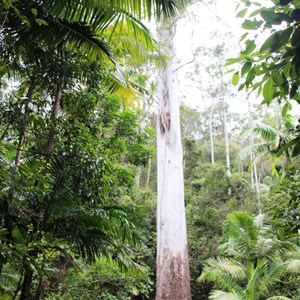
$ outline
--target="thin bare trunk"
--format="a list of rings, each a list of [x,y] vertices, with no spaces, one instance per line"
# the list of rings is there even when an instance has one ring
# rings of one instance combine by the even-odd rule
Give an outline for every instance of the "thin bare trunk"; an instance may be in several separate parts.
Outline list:
[[[231,174],[230,167],[230,157],[229,146],[229,142],[227,126],[227,114],[225,110],[224,113],[224,131],[225,145],[226,159],[226,163],[227,175],[229,178]]]
[[[49,134],[46,149],[45,151],[47,156],[47,160],[48,162],[53,151],[53,149],[55,142],[55,133],[56,121],[58,117],[60,106],[60,102],[62,94],[62,90],[63,82],[61,82],[57,88],[55,98],[55,100],[53,104],[51,119],[52,123],[51,125],[52,127]]]
[[[24,143],[25,139],[25,135],[27,130],[28,125],[29,105],[32,101],[32,98],[31,100],[34,90],[34,79],[32,76],[30,84],[28,91],[26,95],[26,99],[27,103],[25,105],[25,109],[22,123],[20,127],[18,144],[17,149],[15,160],[15,165],[18,166],[19,166],[21,158],[22,152],[22,147]]]
[[[259,214],[261,214],[262,213],[261,198],[259,185],[259,181],[258,176],[256,163],[254,161],[253,163],[253,171],[254,175],[255,183],[257,198]]]
[[[146,189],[149,189],[150,180],[151,170],[151,166],[152,162],[151,158],[149,158],[147,172],[146,176],[145,185]]]
[[[215,162],[214,155],[214,148],[213,131],[213,116],[212,112],[210,113],[209,124],[210,141],[211,163],[212,164],[216,163]]]
[[[135,186],[138,188],[140,186],[140,182],[141,172],[142,171],[141,166],[137,166],[135,174]]]

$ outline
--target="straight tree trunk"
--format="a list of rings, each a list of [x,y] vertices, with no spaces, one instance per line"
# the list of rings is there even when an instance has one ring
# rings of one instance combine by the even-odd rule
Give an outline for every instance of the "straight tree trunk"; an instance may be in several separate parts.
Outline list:
[[[213,131],[213,114],[211,111],[209,121],[209,128],[210,140],[210,144],[211,160],[211,164],[214,164],[215,163],[214,154],[214,148]]]
[[[141,173],[142,169],[141,166],[137,166],[135,174],[135,185],[138,189],[140,185],[140,181]]]
[[[30,290],[33,274],[33,271],[28,268],[30,267],[26,266],[24,268],[24,277],[22,286],[21,291],[20,300],[29,300],[31,299]]]
[[[25,105],[25,110],[23,118],[24,118],[20,127],[18,144],[17,149],[17,151],[15,159],[15,165],[18,167],[20,163],[22,152],[22,147],[24,143],[25,139],[25,135],[27,130],[28,125],[29,105],[32,101],[32,98],[31,100],[34,90],[34,78],[32,77],[30,81],[30,85],[27,92],[26,97],[27,102]]]
[[[224,130],[225,148],[226,156],[226,163],[227,175],[229,178],[231,174],[230,167],[230,159],[229,142],[228,134],[227,123],[227,114],[226,109],[224,106],[223,122],[224,122],[223,126]],[[225,100],[224,103],[225,105]]]
[[[159,40],[164,44],[166,52],[170,59],[165,67],[158,73],[158,97],[159,107],[157,127],[157,171],[158,175],[157,180],[158,197],[157,210],[157,265],[156,300],[187,300],[191,299],[189,266],[188,259],[188,249],[186,227],[184,197],[183,174],[183,160],[180,130],[179,107],[179,102],[177,88],[177,81],[174,64],[173,26],[167,24],[158,27]]]
[[[148,163],[147,173],[146,174],[145,187],[148,191],[149,188],[150,180],[151,170],[151,166],[152,162],[151,158],[149,158]]]
[[[61,105],[61,99],[64,85],[65,77],[65,64],[66,60],[64,51],[63,50],[60,63],[59,78],[55,94],[54,102],[52,107],[51,118],[51,122],[52,122],[50,131],[48,137],[48,139],[45,151],[46,153],[46,161],[49,162],[55,143],[55,129],[57,125],[56,123]]]

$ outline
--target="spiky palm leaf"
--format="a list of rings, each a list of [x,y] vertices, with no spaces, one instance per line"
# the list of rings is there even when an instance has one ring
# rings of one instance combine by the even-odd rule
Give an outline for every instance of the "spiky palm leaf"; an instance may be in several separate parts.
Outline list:
[[[236,283],[238,282],[246,277],[246,269],[242,264],[235,260],[231,260],[224,258],[219,258],[215,259],[211,258],[205,261],[203,272],[197,280],[200,282],[207,281],[211,281],[216,282],[217,286],[225,288],[227,290],[234,291],[240,293],[242,290],[240,286]]]
[[[233,293],[224,292],[219,290],[215,290],[211,292],[209,296],[209,299],[214,300],[241,300],[243,299],[239,296]]]

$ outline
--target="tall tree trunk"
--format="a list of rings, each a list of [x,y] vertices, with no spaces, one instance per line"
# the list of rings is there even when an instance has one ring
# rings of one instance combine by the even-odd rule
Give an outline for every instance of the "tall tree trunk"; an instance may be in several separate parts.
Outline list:
[[[62,91],[63,89],[65,78],[65,55],[64,51],[62,51],[60,70],[59,78],[54,101],[51,114],[51,122],[52,122],[50,131],[48,137],[47,145],[45,150],[46,154],[46,161],[49,162],[55,143],[55,129],[57,124],[56,124],[61,104]]]
[[[24,269],[24,277],[22,286],[21,291],[20,300],[29,300],[31,299],[30,290],[32,279],[33,273],[34,272],[27,267],[29,266],[25,266]]]
[[[51,121],[52,121],[50,132],[48,138],[46,149],[45,148],[46,158],[47,162],[49,162],[51,154],[52,154],[54,145],[55,143],[55,131],[56,123],[60,107],[60,102],[62,94],[62,89],[63,83],[60,83],[58,87],[57,88],[55,98],[52,109]]]
[[[262,214],[261,196],[260,194],[259,181],[257,169],[256,163],[254,161],[253,163],[253,171],[255,183],[257,199],[258,208],[259,212],[259,214]]]
[[[213,114],[211,111],[209,119],[209,128],[210,140],[210,144],[211,160],[211,164],[214,164],[215,163],[214,154],[214,148],[213,131]]]
[[[150,157],[148,161],[148,166],[146,175],[145,186],[146,189],[149,189],[150,180],[151,170],[152,161]]]
[[[140,181],[141,173],[142,169],[141,166],[137,166],[136,168],[135,177],[135,186],[138,188],[140,185]]]
[[[229,141],[227,125],[227,114],[226,109],[224,106],[223,121],[223,127],[224,133],[225,145],[226,159],[226,163],[227,175],[229,178],[231,174],[230,167],[230,156],[229,145]]]
[[[28,125],[29,105],[32,101],[32,98],[31,100],[34,90],[34,80],[35,80],[32,76],[30,80],[30,85],[27,92],[26,96],[26,100],[25,109],[22,122],[20,127],[18,143],[16,156],[15,159],[15,165],[18,166],[19,166],[21,158],[22,151],[22,147],[24,143],[25,139],[25,135],[27,130]]]
[[[187,300],[191,299],[189,266],[188,259],[188,249],[186,227],[184,197],[183,174],[183,165],[182,148],[180,132],[179,103],[177,88],[177,81],[174,64],[174,51],[173,38],[174,28],[168,24],[159,26],[158,31],[160,41],[164,44],[166,52],[170,59],[165,67],[158,73],[158,95],[159,109],[157,129],[157,187],[158,191],[157,218],[157,264],[156,299],[159,300],[165,299],[172,300]]]

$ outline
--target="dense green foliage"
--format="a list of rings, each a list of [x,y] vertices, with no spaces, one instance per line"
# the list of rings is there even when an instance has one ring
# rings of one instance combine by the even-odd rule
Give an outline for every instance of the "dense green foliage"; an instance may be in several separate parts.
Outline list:
[[[299,75],[300,77],[299,36],[300,31],[299,22],[300,3],[296,0],[290,1],[270,0],[268,7],[263,6],[266,4],[253,1],[240,0],[242,6],[239,10],[237,16],[245,19],[242,26],[247,31],[241,38],[245,43],[244,49],[237,58],[231,58],[227,60],[227,66],[237,63],[241,64],[240,70],[233,75],[232,82],[235,86],[239,84],[239,90],[245,89],[255,91],[263,96],[263,100],[262,104],[269,104],[275,100],[282,104],[282,115],[285,116],[292,108],[292,99],[299,103]],[[297,127],[294,130],[289,132],[289,137],[280,146],[279,154],[283,152],[285,149],[292,148],[291,156],[297,156],[300,152],[299,133]],[[262,32],[268,34],[268,36],[265,41],[259,44],[259,36]]]
[[[288,277],[284,277],[289,273],[295,273],[299,272],[299,247],[292,241],[286,241],[279,240],[270,226],[264,224],[263,215],[259,215],[255,218],[248,213],[242,212],[236,212],[228,215],[223,226],[223,233],[219,250],[220,255],[216,258],[211,258],[206,261],[204,269],[199,280],[202,281],[206,280],[215,282],[215,287],[223,290],[213,290],[210,295],[209,299],[247,299],[252,300],[270,297],[266,299],[289,299],[277,295],[278,289],[274,288],[281,281],[283,287],[288,281]],[[296,275],[294,282],[286,292],[285,296],[293,297],[294,300],[299,298],[299,292],[297,287],[299,283]]]

